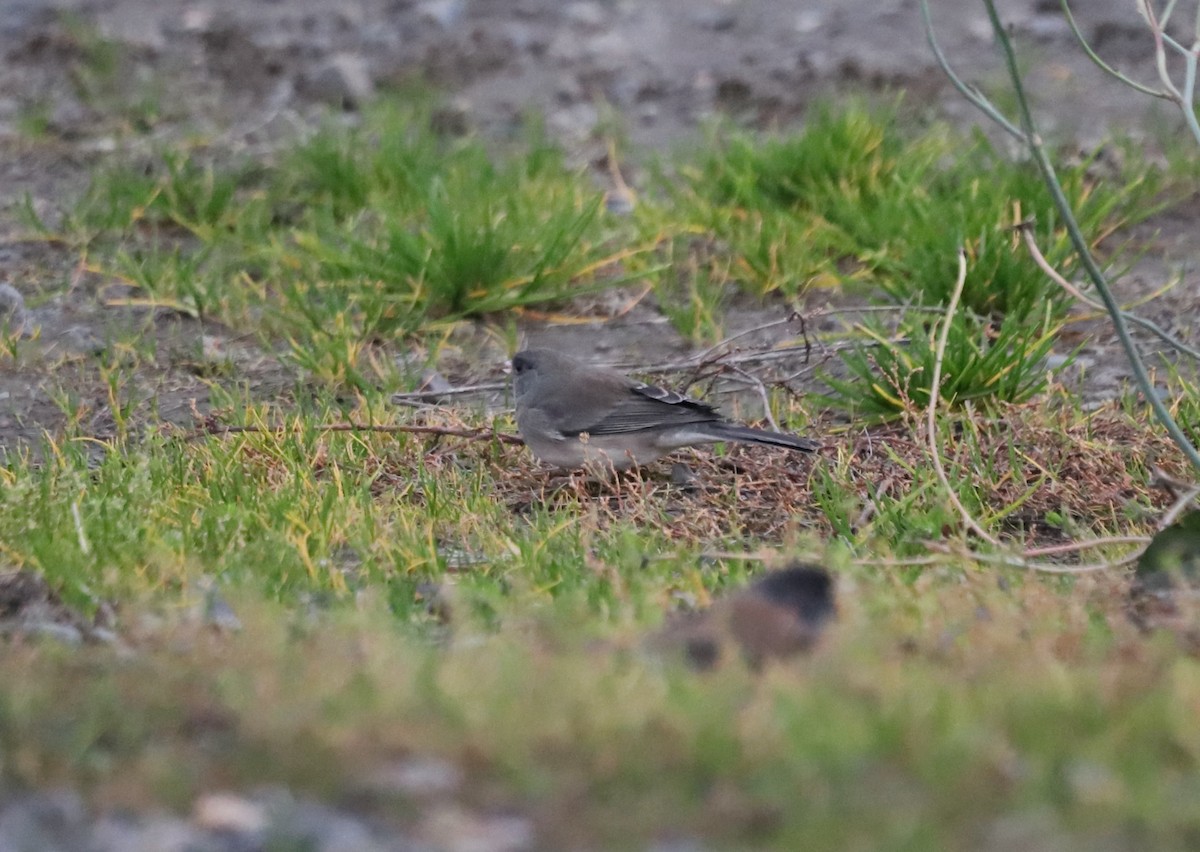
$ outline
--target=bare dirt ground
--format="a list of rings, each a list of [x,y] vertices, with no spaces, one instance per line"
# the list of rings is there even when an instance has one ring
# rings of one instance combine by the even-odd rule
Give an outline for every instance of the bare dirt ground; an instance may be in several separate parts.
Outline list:
[[[613,126],[628,140],[623,168],[636,187],[640,161],[695,139],[697,124],[721,112],[754,127],[779,127],[799,122],[811,101],[849,91],[904,92],[910,113],[970,124],[981,118],[946,82],[925,41],[916,0],[780,3],[769,0],[665,0],[656,3],[540,0],[369,0],[338,4],[299,0],[247,4],[228,0],[1,0],[0,16],[0,280],[18,289],[40,334],[35,355],[0,367],[0,445],[25,444],[61,424],[64,389],[89,411],[88,432],[104,436],[111,426],[106,390],[96,367],[116,329],[136,328],[157,341],[155,362],[139,374],[141,397],[156,400],[157,416],[186,423],[208,394],[194,367],[202,342],[236,351],[241,344],[222,329],[167,312],[113,305],[114,282],[87,268],[71,250],[31,237],[18,212],[26,203],[52,227],[80,194],[90,169],[107,158],[133,156],[185,134],[232,151],[270,149],[333,112],[353,110],[380,89],[420,77],[448,93],[445,121],[503,140],[532,110],[578,162],[593,164],[597,182],[609,180],[602,163]],[[1165,135],[1186,132],[1165,106],[1121,86],[1097,70],[1076,47],[1054,1],[1024,0],[1003,4],[1021,49],[1047,136],[1092,148],[1111,130],[1142,138],[1151,152]],[[615,360],[662,361],[685,347],[651,305],[612,323],[562,328],[540,323],[524,329],[529,339],[554,345],[569,335],[575,347]],[[966,79],[992,91],[1004,90],[997,54],[982,4],[933,0],[939,39]],[[1105,59],[1140,79],[1153,82],[1153,45],[1130,1],[1098,0],[1079,10],[1081,25]],[[1155,288],[1179,267],[1194,267],[1197,205],[1192,203],[1138,230],[1147,255],[1121,285],[1127,294]],[[1127,377],[1103,332],[1081,354],[1092,392],[1111,396]],[[1193,340],[1197,281],[1194,273],[1148,311]],[[121,129],[118,113],[134,92],[152,92],[159,105],[153,126],[140,134]],[[285,370],[264,353],[245,352],[250,384],[269,395],[290,383]],[[117,47],[108,79],[88,78],[90,39],[95,32]],[[730,317],[731,333],[763,320],[758,307]]]

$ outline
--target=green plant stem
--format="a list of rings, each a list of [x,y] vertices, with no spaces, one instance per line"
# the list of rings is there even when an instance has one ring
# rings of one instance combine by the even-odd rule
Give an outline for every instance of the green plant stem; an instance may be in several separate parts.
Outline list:
[[[994,31],[1003,51],[1005,60],[1018,102],[1026,142],[1063,221],[1079,259],[1101,298],[1111,318],[1115,330],[1129,361],[1136,380],[1156,416],[1195,469],[1200,473],[1200,454],[1190,442],[1156,393],[1143,361],[1130,335],[1120,306],[1113,295],[1079,228],[1039,136],[1024,90],[1012,45],[999,18],[993,0],[983,0]]]
[[[921,0],[921,11],[927,40],[939,66],[959,92],[969,101],[1010,134],[1019,139],[1024,138],[1021,130],[1012,123],[992,104],[979,91],[965,83],[953,70],[937,43],[927,0]]]

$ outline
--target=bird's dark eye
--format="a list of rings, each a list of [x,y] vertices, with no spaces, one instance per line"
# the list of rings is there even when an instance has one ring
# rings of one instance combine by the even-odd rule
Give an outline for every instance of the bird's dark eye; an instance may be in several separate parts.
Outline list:
[[[524,356],[518,355],[512,359],[512,372],[515,374],[519,374],[524,372],[532,366],[530,361]]]

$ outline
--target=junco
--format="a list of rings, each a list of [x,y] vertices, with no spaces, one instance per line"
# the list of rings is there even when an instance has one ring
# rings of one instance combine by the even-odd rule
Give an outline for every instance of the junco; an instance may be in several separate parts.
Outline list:
[[[768,573],[745,588],[719,599],[705,611],[688,615],[669,623],[650,643],[658,651],[682,652],[685,662],[697,669],[712,669],[737,653],[752,668],[758,668],[770,658],[783,659],[809,649],[817,640],[825,623],[836,614],[832,577],[821,567],[797,563],[780,570]]]
[[[821,446],[816,442],[796,435],[762,430],[727,421],[711,406],[668,390],[638,382],[612,370],[589,365],[563,353],[547,349],[527,349],[512,357],[518,430],[531,451],[544,462],[563,469],[596,465],[622,470],[654,460],[676,449],[690,445],[729,441],[777,446],[810,453]]]

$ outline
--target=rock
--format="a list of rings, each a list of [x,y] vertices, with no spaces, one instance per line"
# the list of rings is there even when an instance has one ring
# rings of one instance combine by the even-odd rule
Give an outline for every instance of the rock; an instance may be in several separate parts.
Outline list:
[[[430,119],[432,129],[440,134],[454,136],[462,136],[467,134],[470,129],[470,117],[472,106],[469,100],[461,97],[456,97],[438,106],[433,112]]]
[[[203,795],[197,799],[193,806],[192,821],[195,826],[208,831],[245,835],[264,835],[269,825],[267,810],[263,805],[241,796],[231,793],[220,792]]]
[[[209,31],[213,26],[215,15],[215,8],[210,3],[194,3],[183,10],[178,20],[178,24],[180,32],[192,34],[201,34]]]
[[[42,638],[54,640],[66,645],[77,646],[82,644],[84,637],[81,629],[69,624],[61,624],[45,620],[24,620],[18,624],[0,623],[0,635],[6,632],[17,632],[32,638]]]
[[[656,841],[649,849],[648,852],[705,852],[710,848],[698,840],[691,838],[675,838]]]
[[[696,475],[688,465],[680,462],[672,465],[670,476],[670,481],[673,486],[689,492],[694,492],[697,488],[698,481]]]
[[[102,354],[107,347],[104,341],[91,329],[82,325],[75,325],[65,329],[60,338],[61,343],[74,354],[82,356],[92,356]]]
[[[376,838],[363,822],[317,802],[295,798],[284,789],[266,796],[265,806],[269,819],[266,848],[277,849],[309,849],[321,852],[385,852],[389,848]]]
[[[77,645],[92,638],[92,626],[83,615],[65,604],[40,574],[32,571],[20,570],[0,573],[0,636],[11,635],[55,640],[68,645]],[[107,641],[110,634],[100,637],[100,641]]]
[[[166,815],[155,815],[143,818],[132,814],[109,814],[98,819],[92,828],[92,845],[87,848],[93,852],[217,852],[228,848],[228,844],[204,838],[184,820]]]
[[[733,29],[737,23],[737,11],[731,8],[712,8],[695,12],[692,16],[693,22],[699,27],[716,32],[724,32]]]
[[[383,792],[398,793],[416,797],[424,797],[454,793],[462,785],[463,773],[455,764],[436,758],[413,758],[396,762],[375,773],[371,779],[372,787]]]
[[[51,852],[89,848],[87,840],[88,830],[86,809],[82,799],[76,792],[64,790],[46,793],[33,793],[9,802],[0,810],[0,850],[47,850]]]
[[[602,6],[598,3],[587,0],[567,4],[562,11],[563,18],[568,22],[574,25],[589,29],[601,29],[605,23],[607,16]]]
[[[533,827],[528,820],[517,816],[491,816],[475,813],[456,805],[448,805],[435,809],[425,820],[422,827],[425,838],[438,849],[447,852],[517,852],[535,847]]]
[[[231,606],[221,595],[216,583],[210,578],[205,577],[196,585],[200,598],[195,607],[194,616],[199,622],[220,632],[236,632],[242,630],[242,623]]]
[[[47,121],[48,129],[65,139],[79,139],[86,134],[86,129],[92,121],[92,112],[75,98],[65,97],[58,101],[51,111]]]
[[[49,4],[36,0],[7,0],[3,6],[3,14],[0,14],[0,37],[15,39],[31,36],[39,30],[47,27],[58,11]]]
[[[560,138],[577,144],[587,140],[591,137],[599,121],[599,114],[597,108],[590,103],[582,102],[569,107],[555,111],[549,116],[547,123],[550,129]]]
[[[358,109],[374,95],[374,84],[364,58],[356,54],[342,53],[330,57],[303,78],[300,86],[302,93],[310,97],[347,110]]]
[[[815,32],[825,24],[825,16],[823,12],[810,9],[798,13],[795,18],[794,27],[797,33],[802,34],[807,34]]]
[[[419,4],[417,12],[421,20],[438,25],[444,29],[448,29],[457,23],[462,18],[466,11],[466,4],[464,0],[427,0]]]

